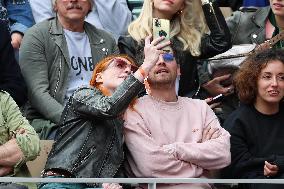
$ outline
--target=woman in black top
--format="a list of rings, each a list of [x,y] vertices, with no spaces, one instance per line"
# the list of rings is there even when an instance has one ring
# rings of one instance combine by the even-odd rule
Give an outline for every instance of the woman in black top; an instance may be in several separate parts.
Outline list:
[[[235,84],[242,106],[235,111],[226,121],[224,127],[230,131],[231,137],[231,150],[232,156],[231,171],[234,178],[250,179],[279,178],[284,178],[284,150],[283,146],[284,140],[284,111],[283,107],[284,85],[284,54],[283,50],[275,49],[270,49],[248,57],[243,63],[235,78]],[[284,188],[280,185],[248,184],[242,186],[245,188]]]

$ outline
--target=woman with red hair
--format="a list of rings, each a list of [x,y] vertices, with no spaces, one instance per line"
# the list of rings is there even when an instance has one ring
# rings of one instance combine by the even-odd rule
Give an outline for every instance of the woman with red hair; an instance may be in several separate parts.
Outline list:
[[[120,177],[124,177],[123,166],[124,157],[123,146],[123,125],[122,114],[137,95],[143,88],[143,81],[151,68],[155,65],[159,58],[159,55],[163,52],[161,49],[170,44],[166,42],[159,44],[163,37],[150,41],[150,37],[146,37],[144,51],[145,57],[143,64],[138,69],[135,65],[134,61],[126,55],[116,55],[110,56],[100,61],[95,67],[90,85],[90,87],[82,87],[74,92],[68,101],[63,112],[59,126],[55,138],[55,142],[49,155],[45,169],[42,176],[45,177],[77,177],[81,178]],[[42,184],[39,188],[56,188],[64,186],[66,188],[86,188],[88,184],[82,184],[50,183],[48,184]]]

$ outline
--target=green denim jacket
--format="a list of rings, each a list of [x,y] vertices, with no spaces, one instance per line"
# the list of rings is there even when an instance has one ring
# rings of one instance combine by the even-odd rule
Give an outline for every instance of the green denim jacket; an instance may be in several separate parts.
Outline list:
[[[20,50],[20,67],[28,88],[28,95],[30,106],[26,111],[28,120],[37,119],[43,119],[48,120],[54,123],[58,123],[64,107],[64,98],[66,93],[68,81],[68,75],[70,68],[70,61],[67,44],[62,26],[59,22],[57,18],[52,18],[35,25],[25,33]],[[94,65],[103,58],[110,54],[118,53],[118,49],[115,40],[106,32],[98,29],[85,21],[84,27],[85,31],[89,38],[92,56]]]
[[[14,172],[11,176],[15,175],[18,176],[29,176],[25,173],[27,173],[26,166],[23,166],[27,161],[34,160],[38,155],[40,151],[40,147],[39,138],[36,132],[28,122],[25,117],[23,117],[17,105],[10,95],[6,92],[0,90],[0,145],[2,145],[13,137],[15,137],[18,145],[24,154],[24,158],[14,166]],[[26,134],[17,134],[16,131],[20,129],[21,128],[26,130]]]

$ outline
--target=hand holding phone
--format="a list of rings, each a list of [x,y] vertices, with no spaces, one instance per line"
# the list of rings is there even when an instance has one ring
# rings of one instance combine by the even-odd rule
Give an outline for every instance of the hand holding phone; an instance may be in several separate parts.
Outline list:
[[[224,95],[222,94],[220,94],[212,98],[212,100],[206,103],[209,105],[216,103],[222,102],[223,98],[224,100]]]
[[[153,18],[153,39],[156,39],[163,36],[164,38],[164,40],[160,42],[166,42],[170,41],[170,20],[164,19]],[[165,46],[167,47],[163,47],[162,50],[169,53],[171,50],[170,46]]]

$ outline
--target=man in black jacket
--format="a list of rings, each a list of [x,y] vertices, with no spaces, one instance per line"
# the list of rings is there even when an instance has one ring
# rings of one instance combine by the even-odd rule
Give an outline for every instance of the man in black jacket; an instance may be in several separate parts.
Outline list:
[[[7,24],[2,20],[0,20],[0,90],[4,90],[10,94],[19,106],[23,105],[26,101],[27,99],[27,95],[26,86],[24,82],[24,80],[21,74],[20,68],[17,61],[15,59],[14,52],[13,48],[11,44],[11,39]]]

